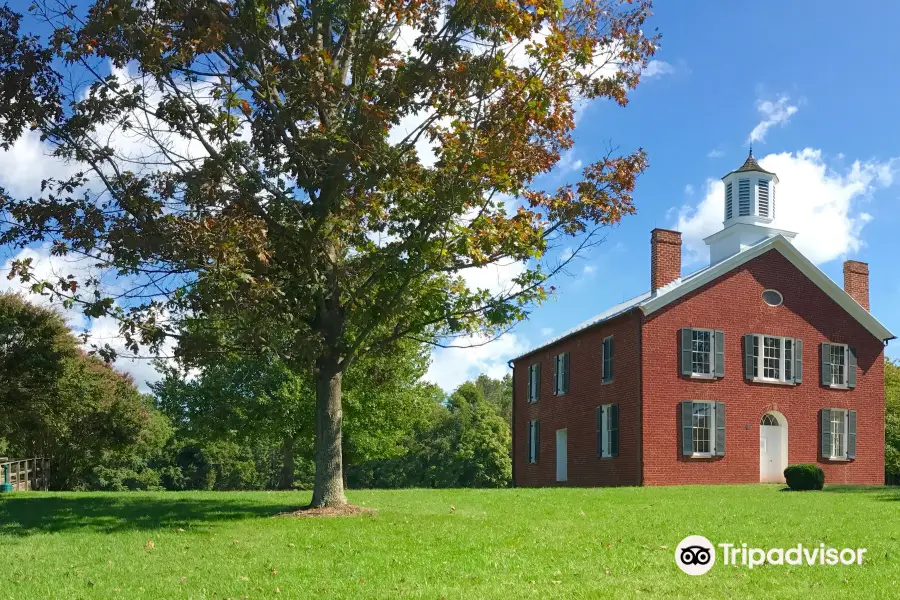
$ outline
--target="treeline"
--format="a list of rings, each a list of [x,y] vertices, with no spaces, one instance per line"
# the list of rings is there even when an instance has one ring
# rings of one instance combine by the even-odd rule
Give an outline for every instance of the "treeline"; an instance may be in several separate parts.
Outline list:
[[[77,490],[178,490],[303,489],[311,487],[314,474],[314,394],[310,369],[306,377],[271,357],[223,355],[198,368],[179,368],[158,363],[164,377],[152,387],[152,394],[140,394],[132,379],[79,349],[81,345],[58,314],[10,294],[2,294],[0,306],[0,455],[19,457],[44,456],[52,461],[50,488]],[[462,385],[449,397],[436,386],[420,381],[428,366],[428,347],[412,343],[400,346],[389,355],[358,361],[344,377],[344,473],[350,487],[424,487],[507,486],[511,480],[510,429],[512,391],[510,377],[498,380],[484,376]]]

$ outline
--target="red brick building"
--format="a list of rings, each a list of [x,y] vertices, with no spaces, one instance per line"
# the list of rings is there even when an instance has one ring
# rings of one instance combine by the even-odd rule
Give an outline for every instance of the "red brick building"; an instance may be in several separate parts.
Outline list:
[[[884,345],[894,337],[869,311],[867,264],[849,260],[844,265],[844,288],[837,285],[792,245],[793,233],[771,227],[777,176],[762,169],[751,155],[741,168],[725,176],[725,227],[705,240],[710,248],[710,265],[692,274],[681,277],[681,233],[659,229],[651,231],[651,290],[611,309],[514,360],[513,441],[513,478],[518,486],[576,485],[581,486],[745,483],[783,480],[782,470],[789,464],[808,462],[821,465],[829,483],[882,484],[884,475]]]

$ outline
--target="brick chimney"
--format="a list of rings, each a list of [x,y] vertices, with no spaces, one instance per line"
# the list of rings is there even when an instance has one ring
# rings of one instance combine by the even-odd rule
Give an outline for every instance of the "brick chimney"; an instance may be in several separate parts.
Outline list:
[[[844,283],[844,290],[860,304],[866,311],[870,310],[869,297],[869,273],[868,264],[853,260],[846,260],[843,265]]]
[[[651,292],[656,292],[657,289],[666,285],[679,278],[681,271],[681,232],[657,228],[651,231]]]

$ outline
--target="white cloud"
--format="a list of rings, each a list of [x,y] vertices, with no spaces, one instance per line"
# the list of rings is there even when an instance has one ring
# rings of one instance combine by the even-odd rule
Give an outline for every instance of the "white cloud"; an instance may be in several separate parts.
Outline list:
[[[84,350],[90,350],[92,345],[102,346],[108,344],[121,356],[114,363],[116,368],[133,376],[136,383],[143,393],[149,391],[146,384],[161,378],[148,358],[124,358],[132,353],[126,349],[124,337],[120,336],[118,322],[111,318],[88,319],[76,308],[66,310],[57,302],[52,302],[50,297],[32,293],[30,284],[24,284],[17,278],[10,280],[3,276],[0,280],[0,292],[6,291],[20,293],[28,301],[39,306],[52,307],[60,313],[75,335],[80,335],[87,330],[88,336],[87,344],[83,344]],[[32,273],[38,281],[48,280],[54,281],[61,276],[74,275],[78,281],[83,281],[88,273],[97,274],[85,261],[76,261],[50,256],[46,248],[25,248],[4,263],[2,273],[8,273],[13,260],[32,258]],[[169,340],[159,352],[164,356],[172,355],[173,343]]]
[[[558,174],[565,174],[582,168],[583,164],[582,160],[575,157],[575,152],[574,149],[565,152],[561,155],[559,160],[555,166],[555,168]]]
[[[652,78],[674,73],[676,68],[668,62],[654,59],[648,62],[647,66],[642,70],[641,74],[647,78]]]
[[[540,329],[540,333],[542,337],[547,338],[554,333],[554,329],[549,327],[545,327]]]
[[[788,96],[782,95],[774,100],[757,100],[757,109],[763,118],[761,122],[756,125],[750,133],[748,138],[748,142],[763,141],[768,130],[775,125],[785,125],[789,120],[798,110],[797,104],[792,104]]]
[[[720,158],[724,156],[725,152],[721,150],[717,149],[714,149],[707,153],[707,157],[710,158]]]
[[[459,272],[470,290],[481,289],[487,290],[494,295],[510,293],[516,286],[513,280],[525,271],[526,265],[521,262],[510,261],[487,265],[483,267],[466,269]]]
[[[695,192],[694,186],[691,184],[686,184],[684,188],[684,192],[686,196],[693,196]]]
[[[799,233],[793,243],[813,262],[821,264],[857,251],[864,245],[861,235],[862,228],[873,218],[863,207],[874,190],[892,185],[900,157],[881,161],[856,161],[848,168],[832,167],[824,160],[821,150],[807,148],[795,153],[787,152],[765,156],[759,162],[765,169],[776,173],[780,179],[775,198],[775,227]],[[705,196],[698,204],[682,207],[674,227],[683,233],[687,262],[705,262],[709,256],[703,238],[721,229],[724,216],[724,193],[721,181],[711,179],[707,181]]]
[[[447,392],[451,392],[462,383],[483,373],[493,378],[501,378],[511,371],[506,362],[528,350],[528,342],[515,334],[509,333],[485,345],[463,348],[446,348],[436,349],[432,354],[432,361],[425,379],[438,385]],[[484,338],[472,337],[455,340],[454,344],[460,346],[482,343]]]
[[[596,267],[592,265],[588,264],[586,264],[583,268],[583,275],[587,276],[592,275],[596,272]]]

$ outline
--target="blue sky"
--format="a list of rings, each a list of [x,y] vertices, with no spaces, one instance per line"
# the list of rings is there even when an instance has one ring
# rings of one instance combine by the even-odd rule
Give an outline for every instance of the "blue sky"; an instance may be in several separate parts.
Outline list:
[[[849,13],[845,3],[761,0],[751,3],[660,0],[650,24],[663,34],[661,47],[626,109],[606,100],[593,103],[581,112],[573,150],[566,154],[555,171],[537,183],[548,188],[576,180],[580,167],[599,159],[611,143],[625,153],[642,146],[649,154],[650,168],[640,179],[634,196],[637,212],[609,231],[606,243],[576,262],[571,275],[554,281],[558,293],[509,334],[487,346],[463,350],[436,350],[428,377],[448,390],[481,372],[502,377],[511,358],[623,300],[645,292],[649,286],[649,236],[653,227],[677,228],[685,233],[684,271],[690,272],[704,265],[707,255],[701,238],[721,228],[722,212],[718,178],[743,163],[752,137],[756,158],[781,178],[776,195],[776,226],[799,232],[796,245],[840,284],[843,259],[852,258],[870,263],[871,304],[874,314],[893,331],[900,332],[900,278],[893,276],[892,262],[900,253],[898,197],[900,189],[900,120],[896,116],[900,84],[886,58],[900,56],[900,38],[893,29],[900,20],[900,3],[886,2]],[[26,135],[11,151],[0,153],[0,184],[17,194],[31,193],[43,178],[73,168],[49,159],[37,136]],[[95,340],[113,341],[118,333],[114,321],[88,322],[72,313],[71,324],[77,329],[89,327]],[[148,361],[119,363],[142,383],[156,377]],[[487,286],[497,283],[498,273],[486,271],[467,276],[471,284]],[[41,261],[42,249],[31,247],[22,253]],[[900,342],[887,347],[888,356],[900,357]],[[414,31],[403,31],[404,43],[410,44]],[[518,268],[514,264],[499,273],[507,276]],[[128,138],[118,140],[127,150]]]
[[[900,280],[893,267],[900,250],[898,198],[900,190],[900,121],[897,117],[899,83],[884,58],[900,56],[900,39],[895,30],[900,18],[900,3],[882,2],[868,10],[848,12],[845,3],[813,1],[732,3],[694,0],[690,2],[658,2],[652,24],[663,34],[653,76],[644,78],[625,109],[608,102],[592,104],[580,118],[574,149],[546,185],[555,186],[578,175],[571,167],[596,161],[610,143],[626,152],[641,145],[649,154],[651,168],[640,178],[635,194],[636,213],[608,232],[607,242],[572,269],[575,276],[556,280],[558,294],[506,337],[482,349],[437,351],[429,377],[448,388],[482,371],[501,376],[509,358],[649,288],[649,232],[654,227],[679,228],[685,232],[684,272],[691,272],[708,260],[700,237],[721,228],[721,199],[710,183],[741,164],[747,155],[751,131],[757,130],[754,153],[768,169],[776,171],[781,180],[776,197],[776,225],[799,232],[798,246],[838,283],[842,283],[842,263],[847,257],[869,262],[872,312],[894,332],[900,332]],[[891,343],[887,355],[900,358],[900,342]]]

